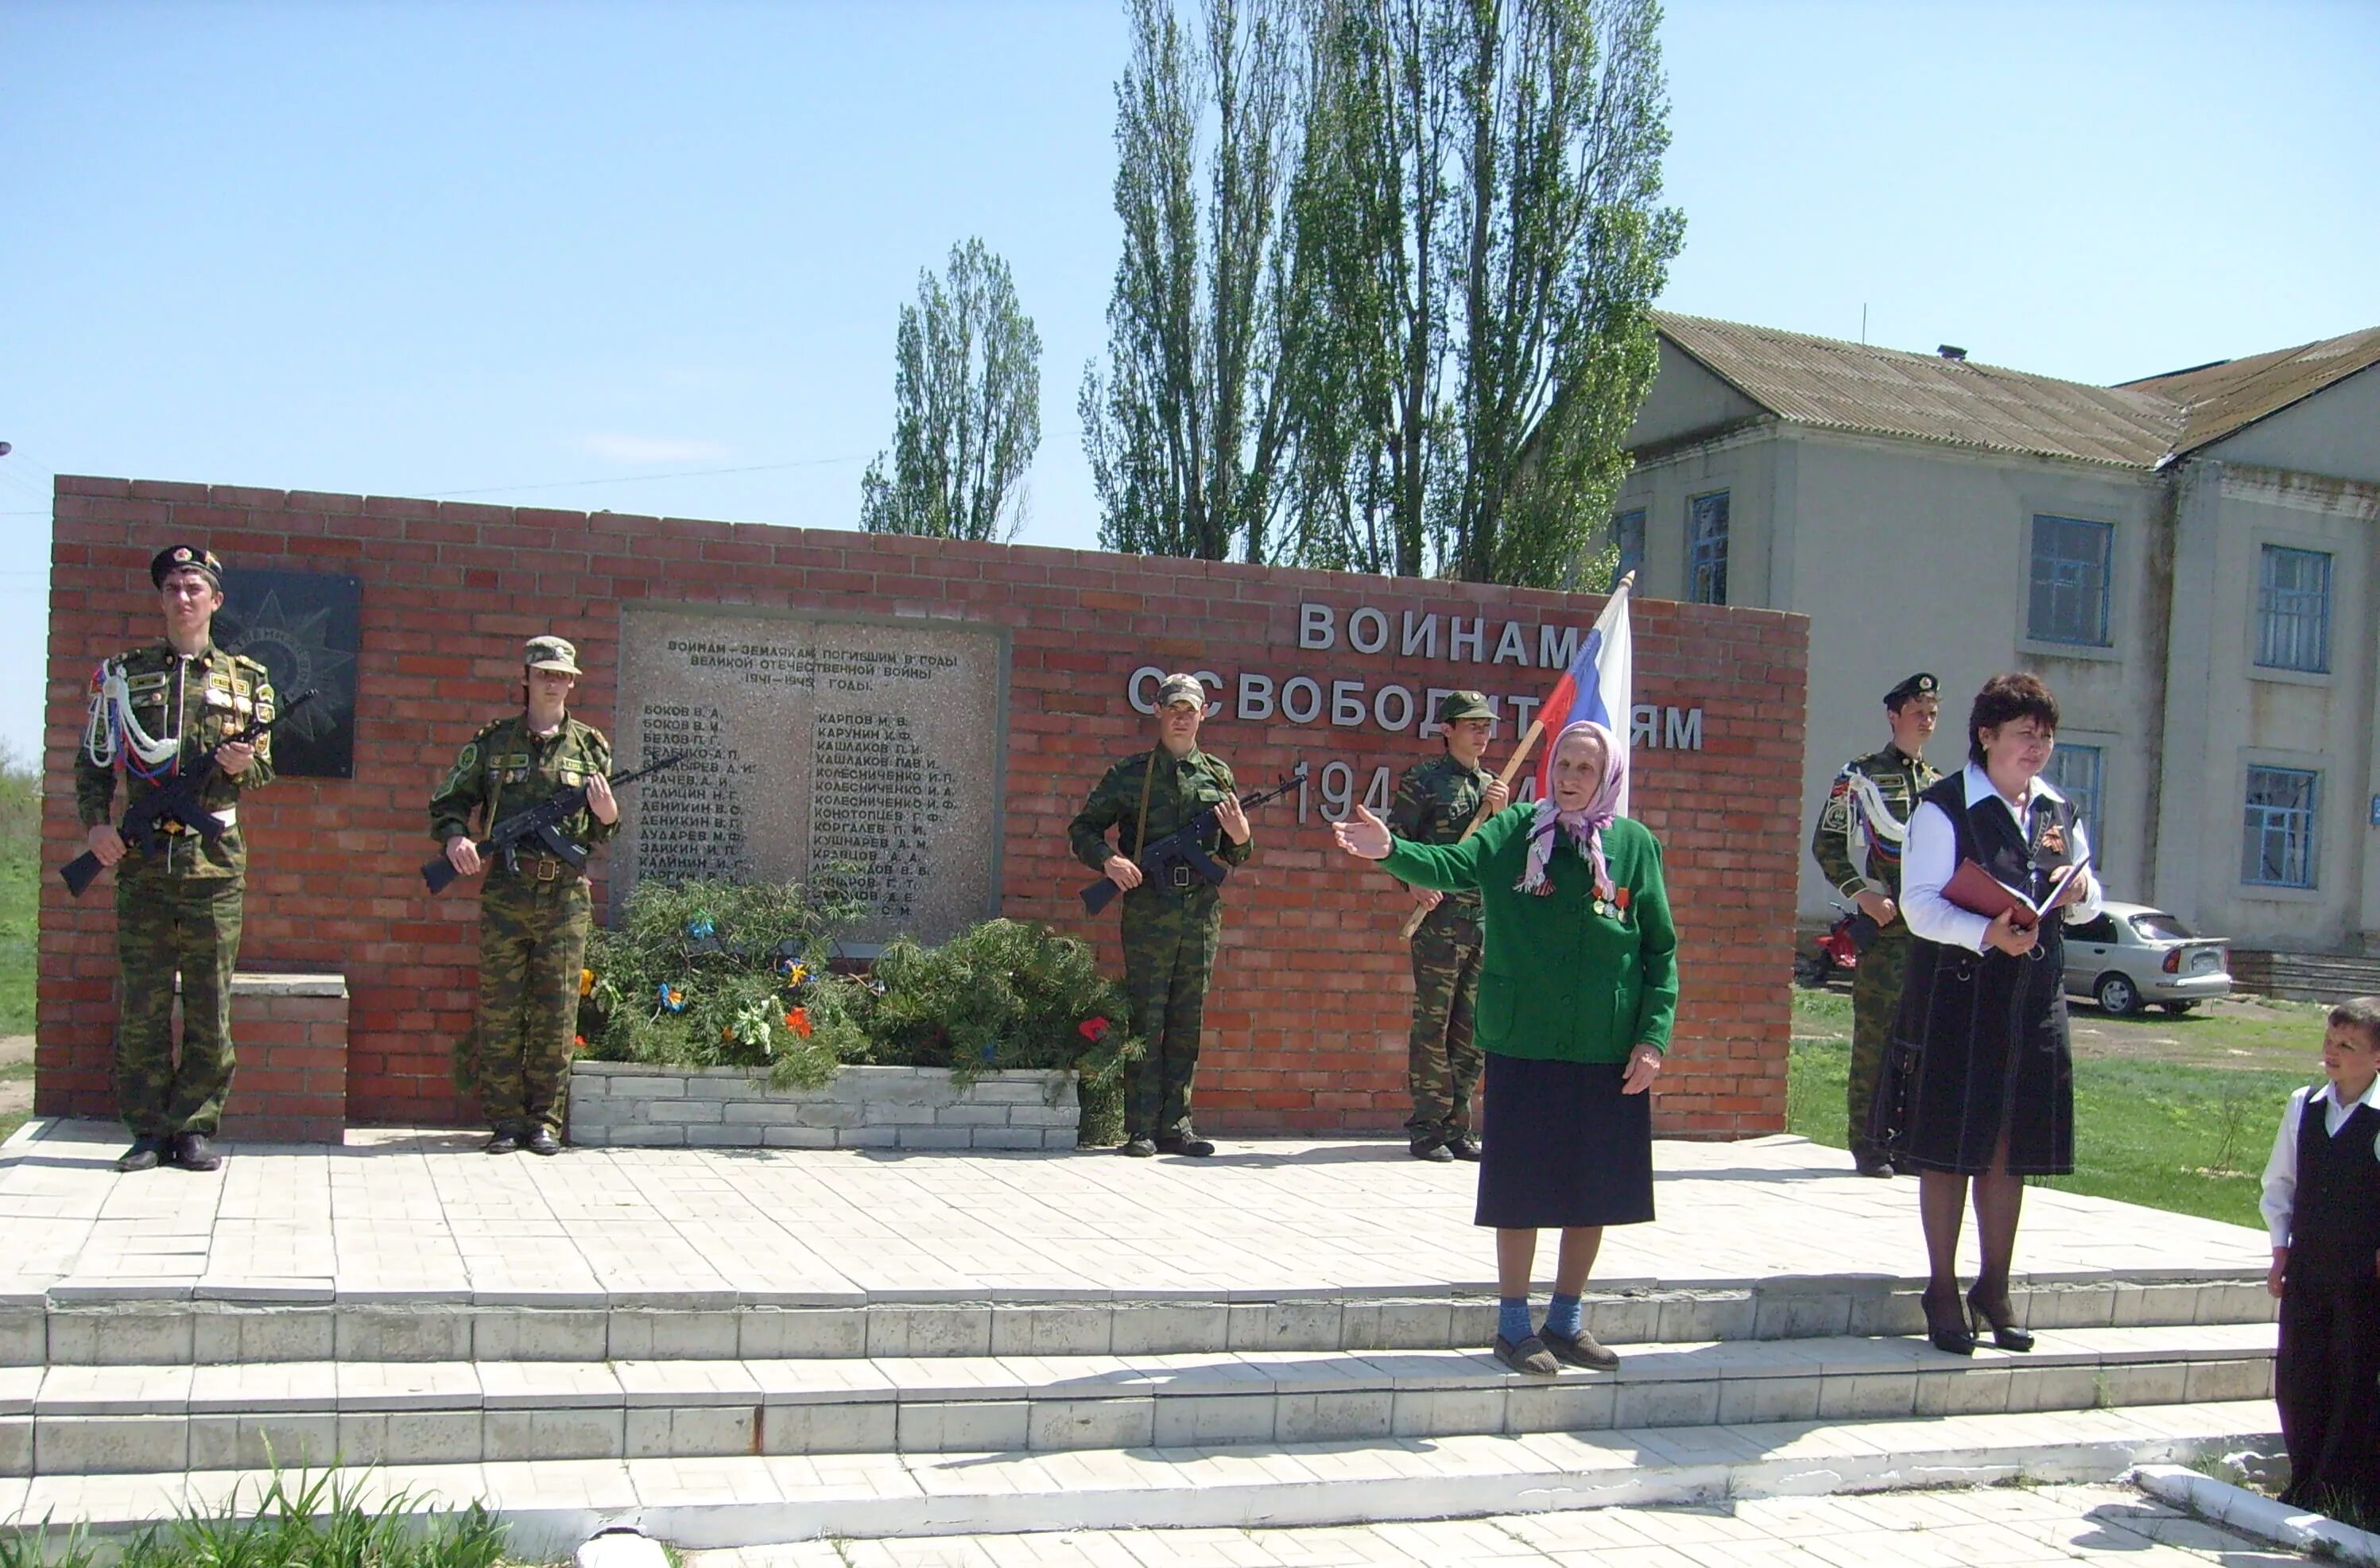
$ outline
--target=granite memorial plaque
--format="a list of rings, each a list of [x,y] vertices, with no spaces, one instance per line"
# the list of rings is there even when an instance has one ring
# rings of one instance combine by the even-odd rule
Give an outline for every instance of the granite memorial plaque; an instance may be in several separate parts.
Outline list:
[[[223,577],[225,602],[213,622],[218,646],[264,663],[276,694],[285,700],[311,688],[322,694],[274,730],[272,760],[280,777],[353,778],[361,590],[354,577],[270,569],[229,568]]]
[[[624,769],[677,750],[689,760],[635,789],[615,862],[624,890],[641,876],[837,882],[854,892],[871,911],[853,940],[878,943],[904,932],[935,942],[995,912],[1006,691],[1002,634],[947,622],[856,622],[722,607],[631,606],[625,612],[616,747]]]

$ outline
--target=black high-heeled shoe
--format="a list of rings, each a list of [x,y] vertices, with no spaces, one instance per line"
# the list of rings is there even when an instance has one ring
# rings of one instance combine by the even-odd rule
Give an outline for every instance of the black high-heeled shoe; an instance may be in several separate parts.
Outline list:
[[[1973,1341],[1980,1341],[1982,1331],[1972,1327],[1979,1321],[1989,1326],[1993,1343],[2000,1350],[2019,1353],[2031,1351],[2036,1343],[2034,1335],[2016,1326],[2012,1306],[2003,1295],[1996,1311],[1977,1297],[1979,1286],[1967,1293],[1966,1301]]]
[[[1953,1295],[1949,1317],[1947,1320],[1936,1310],[1934,1295],[1929,1291],[1920,1296],[1926,1321],[1928,1339],[1934,1348],[1948,1354],[1971,1356],[1976,1348],[1977,1338],[1971,1331],[1969,1316],[1958,1310],[1957,1296]]]

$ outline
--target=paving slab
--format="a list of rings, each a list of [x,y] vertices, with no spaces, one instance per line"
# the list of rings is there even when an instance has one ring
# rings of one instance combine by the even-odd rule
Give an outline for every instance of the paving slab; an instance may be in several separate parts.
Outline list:
[[[687,1309],[771,1303],[817,1307],[907,1301],[1273,1301],[1306,1295],[1388,1297],[1492,1290],[1490,1246],[1472,1222],[1474,1169],[1411,1161],[1399,1139],[1232,1142],[1213,1160],[1126,1161],[1105,1154],[822,1150],[573,1149],[557,1159],[491,1159],[451,1131],[350,1130],[344,1149],[233,1145],[220,1173],[114,1173],[121,1131],[100,1122],[31,1123],[0,1158],[0,1219],[12,1241],[0,1265],[0,1301],[452,1302]],[[1779,1290],[1796,1279],[1904,1281],[1923,1270],[1914,1182],[1859,1178],[1843,1153],[1784,1136],[1733,1143],[1657,1143],[1657,1222],[1610,1232],[1596,1271],[1599,1290],[1723,1288],[1764,1282],[1763,1314],[1792,1312]],[[2018,1262],[2026,1282],[2140,1281],[2131,1320],[2160,1321],[2150,1294],[2261,1278],[2270,1258],[2260,1231],[2038,1187],[2029,1193]],[[1296,1350],[1316,1328],[1257,1307],[1228,1326],[1234,1347]],[[1051,1318],[1050,1352],[1133,1349],[1067,1342],[1075,1328]],[[1844,1325],[1810,1323],[1799,1331],[1842,1333]],[[1820,1291],[1811,1310],[1845,1310]]]

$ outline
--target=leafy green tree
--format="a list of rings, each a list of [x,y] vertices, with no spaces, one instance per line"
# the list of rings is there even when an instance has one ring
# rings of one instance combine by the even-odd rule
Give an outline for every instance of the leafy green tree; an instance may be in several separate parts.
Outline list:
[[[1296,556],[1312,564],[1536,586],[1585,586],[1608,574],[1599,546],[1610,498],[1628,467],[1621,443],[1658,362],[1649,311],[1682,240],[1682,216],[1658,205],[1667,129],[1657,0],[1316,0],[1309,44],[1313,83],[1293,206],[1292,334],[1309,356],[1295,368]]]
[[[1277,480],[1292,438],[1282,390],[1285,212],[1301,96],[1294,0],[1199,0],[1196,23],[1186,28],[1172,0],[1126,0],[1132,36],[1131,59],[1117,89],[1115,206],[1125,234],[1111,300],[1108,367],[1087,366],[1078,402],[1101,514],[1101,542],[1112,550],[1223,560],[1237,547],[1245,561],[1265,561],[1284,495]]]
[[[1007,264],[976,237],[952,248],[944,278],[920,271],[917,304],[902,307],[896,336],[896,422],[888,476],[886,454],[879,454],[862,479],[861,523],[868,531],[981,541],[1013,539],[1024,518],[1023,481],[1039,440],[1039,336],[1019,304]]]

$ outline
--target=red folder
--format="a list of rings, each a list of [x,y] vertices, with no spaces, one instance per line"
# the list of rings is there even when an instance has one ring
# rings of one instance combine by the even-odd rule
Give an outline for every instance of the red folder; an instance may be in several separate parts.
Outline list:
[[[2026,895],[2002,882],[1972,859],[1963,860],[1942,890],[1942,897],[1958,907],[1991,919],[2010,912],[2014,926],[2029,930],[2039,922],[2043,908],[2055,905],[2069,884],[2089,866],[2087,858],[2063,868],[2053,876],[2045,905],[2037,906]]]

